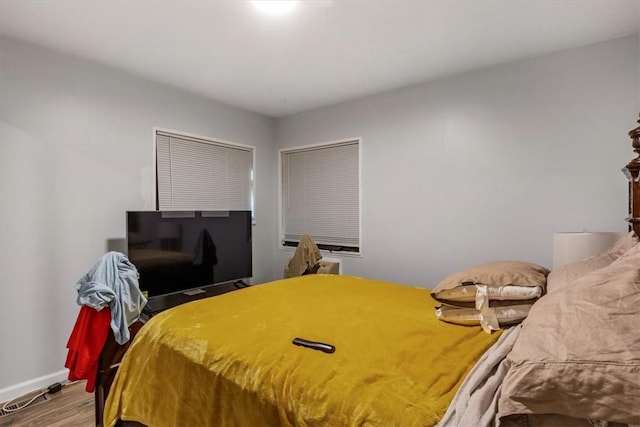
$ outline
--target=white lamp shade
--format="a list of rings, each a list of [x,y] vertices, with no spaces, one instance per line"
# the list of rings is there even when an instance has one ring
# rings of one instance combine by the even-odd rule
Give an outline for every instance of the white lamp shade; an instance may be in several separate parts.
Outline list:
[[[609,232],[562,232],[553,234],[553,270],[563,266],[603,252],[619,239],[625,235],[625,233]]]

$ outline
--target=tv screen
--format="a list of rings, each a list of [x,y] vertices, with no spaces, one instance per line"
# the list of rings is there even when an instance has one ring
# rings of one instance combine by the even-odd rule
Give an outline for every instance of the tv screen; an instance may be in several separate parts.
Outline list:
[[[188,290],[224,282],[233,282],[252,277],[251,211],[128,211],[127,216],[127,241],[128,257],[138,270],[140,289],[151,297]]]

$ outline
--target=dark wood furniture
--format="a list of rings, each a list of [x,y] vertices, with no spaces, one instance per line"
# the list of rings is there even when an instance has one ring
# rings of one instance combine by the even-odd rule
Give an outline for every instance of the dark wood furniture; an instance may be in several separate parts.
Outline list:
[[[130,340],[123,345],[117,344],[111,329],[100,356],[94,394],[95,416],[95,425],[99,427],[103,425],[104,405],[118,368],[123,357],[138,331],[143,327],[147,320],[167,309],[189,302],[226,293],[247,286],[243,283],[225,283],[202,288],[202,292],[192,294],[178,293],[151,298],[139,321],[129,326]]]
[[[629,162],[623,169],[623,171],[629,180],[629,216],[628,220],[630,229],[640,236],[640,183],[638,182],[640,171],[640,126],[638,126],[627,133],[632,140],[632,146],[637,157]],[[640,124],[640,118],[637,122]]]
[[[103,426],[102,418],[104,411],[104,406],[107,396],[121,360],[133,339],[137,333],[144,324],[142,320],[136,322],[129,327],[130,339],[126,344],[120,345],[116,343],[113,333],[110,328],[109,334],[102,351],[98,363],[98,369],[95,389],[94,392],[95,422],[96,426]]]

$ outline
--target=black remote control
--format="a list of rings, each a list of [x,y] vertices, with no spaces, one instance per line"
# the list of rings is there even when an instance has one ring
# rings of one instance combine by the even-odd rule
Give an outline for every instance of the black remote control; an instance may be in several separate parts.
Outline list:
[[[301,346],[321,351],[327,353],[335,353],[335,346],[321,342],[311,341],[304,339],[300,338],[296,338],[291,342],[295,345]]]

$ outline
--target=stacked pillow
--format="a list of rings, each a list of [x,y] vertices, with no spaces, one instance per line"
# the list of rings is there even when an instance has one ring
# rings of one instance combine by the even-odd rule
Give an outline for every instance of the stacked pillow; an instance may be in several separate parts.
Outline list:
[[[436,308],[436,315],[441,321],[465,325],[481,325],[486,332],[498,329],[502,326],[520,322],[526,317],[533,303],[543,295],[549,270],[537,264],[519,261],[497,261],[483,264],[452,274],[439,283],[431,294],[434,299],[442,303],[442,306]]]

